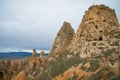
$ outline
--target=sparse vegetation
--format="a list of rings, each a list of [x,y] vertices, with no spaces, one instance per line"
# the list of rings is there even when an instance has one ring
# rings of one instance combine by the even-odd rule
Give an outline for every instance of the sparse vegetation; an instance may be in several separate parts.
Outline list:
[[[105,57],[107,57],[111,55],[115,50],[116,49],[113,49],[105,51],[103,53]]]
[[[72,78],[68,78],[67,80],[72,80]]]
[[[66,66],[64,64],[63,60],[60,60],[58,63],[58,61],[52,64],[50,65],[52,65],[50,74],[53,78],[54,77],[59,74],[61,74],[66,70],[67,70]]]
[[[118,42],[117,41],[112,44],[110,45],[113,46],[119,46]]]
[[[114,77],[116,75],[112,72],[110,72],[104,77],[107,79]]]
[[[77,80],[78,78],[78,77],[74,72],[74,75],[72,79],[73,80]]]
[[[111,79],[114,80],[120,80],[120,75],[116,75],[118,76],[115,76]]]
[[[84,63],[88,60],[80,58],[78,54],[76,55],[74,55],[74,57],[70,59],[67,59],[65,62],[65,66],[66,64],[67,68],[70,68],[72,66],[76,66],[81,63]]]
[[[101,80],[102,76],[102,70],[100,71],[94,75],[89,78],[88,80]]]
[[[91,66],[90,67],[88,70],[89,72],[93,72],[97,70],[99,67],[99,61],[97,60],[91,60],[90,63]]]
[[[51,79],[48,74],[47,72],[43,72],[39,78],[36,80],[51,80]]]
[[[87,60],[85,59],[80,58],[78,55],[74,55],[74,57],[70,59],[63,60],[62,56],[60,54],[59,57],[54,61],[50,61],[48,62],[44,65],[43,66],[44,70],[43,68],[43,72],[48,71],[47,73],[43,73],[39,75],[39,79],[44,78],[45,75],[47,77],[50,78],[47,76],[51,75],[49,76],[54,77],[58,75],[63,73],[71,67],[73,66],[77,66],[78,64],[83,63],[83,64],[87,62]],[[75,79],[73,80],[75,80],[76,76],[71,80]]]

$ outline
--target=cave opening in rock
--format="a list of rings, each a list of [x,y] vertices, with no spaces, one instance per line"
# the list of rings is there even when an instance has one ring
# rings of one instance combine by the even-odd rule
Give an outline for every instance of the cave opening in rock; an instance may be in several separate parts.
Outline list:
[[[99,41],[102,41],[104,39],[101,37],[99,37]]]
[[[98,26],[96,24],[95,28],[98,29]]]
[[[0,71],[0,80],[4,80],[3,75],[2,71],[1,73]]]

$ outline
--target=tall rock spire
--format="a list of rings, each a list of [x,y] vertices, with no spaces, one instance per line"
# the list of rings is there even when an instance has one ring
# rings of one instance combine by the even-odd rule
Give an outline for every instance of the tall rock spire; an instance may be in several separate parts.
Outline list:
[[[59,32],[58,33],[53,45],[52,50],[51,48],[50,54],[58,53],[63,51],[66,50],[66,49],[69,45],[73,37],[74,33],[74,29],[72,28],[70,23],[66,22],[64,22]]]
[[[36,49],[33,49],[33,53],[32,56],[35,60],[37,58],[37,54]]]

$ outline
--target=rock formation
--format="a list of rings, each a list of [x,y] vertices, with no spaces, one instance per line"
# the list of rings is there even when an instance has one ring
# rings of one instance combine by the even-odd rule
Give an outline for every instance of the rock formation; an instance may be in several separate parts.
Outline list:
[[[37,53],[35,49],[33,51],[32,58],[35,59],[37,58]]]
[[[72,28],[70,23],[66,22],[64,22],[60,30],[57,34],[57,36],[55,40],[52,48],[50,52],[50,56],[52,54],[61,53],[65,51],[69,45],[73,37],[74,33],[74,32],[73,28]]]
[[[72,39],[74,35],[74,29],[72,28],[70,23],[66,22],[64,22],[61,28],[57,34],[57,35],[54,42],[53,46],[49,54],[48,59],[49,60],[55,60],[55,58],[56,58],[63,53],[64,56],[66,51],[66,50],[71,42]]]
[[[26,80],[25,77],[25,71],[21,71],[18,75],[12,78],[12,80]]]
[[[43,51],[41,51],[40,58],[43,63],[45,60],[45,56],[46,58],[45,53],[44,51]]]
[[[114,36],[109,34],[111,33],[118,30],[119,25],[118,20],[116,16],[115,11],[114,9],[110,9],[110,8],[103,5],[94,5],[92,6],[87,10],[89,11],[86,11],[84,16],[83,17],[82,21],[77,31],[78,32],[76,32],[71,44],[69,45],[68,50],[69,52],[74,54],[78,53],[81,55],[79,56],[83,58],[87,57],[91,57],[94,53],[94,55],[100,55],[102,50],[112,49],[113,48],[118,49],[118,46],[111,46],[111,43],[112,45],[115,41],[119,41],[113,37]]]
[[[37,57],[37,53],[36,50],[33,50],[33,52],[32,56],[25,60],[16,61],[6,60],[0,61],[0,80],[29,80],[34,78],[36,74],[40,73],[38,72],[41,67],[41,65],[44,65],[42,64],[46,62],[44,62],[45,60],[45,54],[43,50],[41,53],[41,57],[39,57],[41,58]]]
[[[74,34],[72,33],[74,33],[72,28],[70,28],[71,33],[69,33],[69,29],[65,29],[65,23],[64,23],[57,36],[53,45],[53,47],[50,53],[50,57],[51,55],[56,59],[49,60],[47,64],[43,68],[43,70],[39,76],[34,80],[38,80],[38,79],[42,80],[46,79],[51,80],[108,80],[106,79],[112,80],[116,80],[120,78],[120,43],[119,45],[120,39],[120,29],[117,17],[115,13],[115,10],[108,7],[104,5],[93,5],[86,11],[81,23],[76,33]],[[63,54],[67,52],[67,56],[66,54]],[[72,36],[69,35],[73,34],[72,35]],[[49,68],[47,67],[48,65],[49,67]],[[57,59],[56,57],[57,54]]]
[[[74,35],[74,31],[69,22],[64,22],[62,27],[58,33],[53,45],[53,46],[48,57],[46,59],[45,55],[45,51],[41,51],[41,55],[38,59],[37,54],[36,50],[33,50],[33,55],[29,58],[26,60],[24,60],[16,62],[10,60],[6,61],[0,61],[0,79],[9,80],[7,79],[18,80],[119,80],[120,78],[120,25],[119,25],[117,17],[115,13],[115,10],[103,5],[93,5],[86,11],[84,16],[83,17],[82,22],[79,27],[76,33]]]

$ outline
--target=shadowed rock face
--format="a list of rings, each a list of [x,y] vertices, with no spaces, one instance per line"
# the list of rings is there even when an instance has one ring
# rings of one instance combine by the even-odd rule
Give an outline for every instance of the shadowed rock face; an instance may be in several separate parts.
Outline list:
[[[3,75],[2,71],[1,73],[0,71],[0,80],[4,80]]]
[[[57,34],[57,36],[55,40],[52,48],[50,52],[50,54],[55,54],[61,52],[63,52],[65,49],[66,51],[66,49],[69,45],[73,37],[74,33],[74,31],[70,24],[71,23],[65,22],[64,22],[60,30]]]

